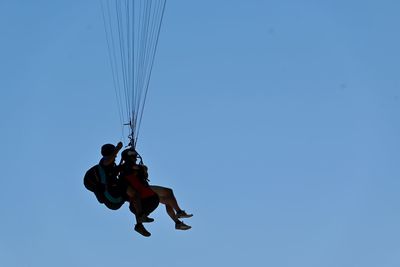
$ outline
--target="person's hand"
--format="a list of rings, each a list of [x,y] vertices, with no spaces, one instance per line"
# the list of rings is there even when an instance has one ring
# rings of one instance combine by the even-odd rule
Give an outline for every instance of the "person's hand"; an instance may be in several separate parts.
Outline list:
[[[118,143],[116,148],[119,150],[123,147],[123,143],[121,142]]]

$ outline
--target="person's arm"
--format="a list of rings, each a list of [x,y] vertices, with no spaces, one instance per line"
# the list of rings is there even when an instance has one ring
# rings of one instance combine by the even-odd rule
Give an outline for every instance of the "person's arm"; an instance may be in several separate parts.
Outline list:
[[[146,165],[139,165],[141,168],[140,167],[142,176],[146,181],[149,181],[148,177],[149,177],[148,173],[148,169]]]

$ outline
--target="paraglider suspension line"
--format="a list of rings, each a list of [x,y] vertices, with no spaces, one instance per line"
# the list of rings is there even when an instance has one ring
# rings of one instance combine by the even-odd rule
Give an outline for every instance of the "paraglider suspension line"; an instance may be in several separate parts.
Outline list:
[[[128,146],[135,148],[136,146],[136,142],[134,130],[134,126],[132,125],[132,121],[131,121],[128,123],[123,124],[126,126],[129,126],[131,131],[129,135],[128,134],[129,144]]]

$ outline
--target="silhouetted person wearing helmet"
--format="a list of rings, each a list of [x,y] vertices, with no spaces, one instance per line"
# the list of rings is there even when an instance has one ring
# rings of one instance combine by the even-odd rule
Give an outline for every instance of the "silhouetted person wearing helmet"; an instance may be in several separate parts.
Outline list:
[[[117,210],[123,205],[126,200],[126,187],[117,178],[118,172],[118,168],[115,163],[116,156],[122,147],[122,143],[118,143],[118,145],[106,144],[102,146],[101,151],[102,157],[98,165],[94,166],[87,171],[84,177],[84,184],[86,188],[94,193],[98,201],[104,204],[109,208],[113,210]]]
[[[121,156],[123,163],[121,167],[120,179],[126,182],[128,190],[128,194],[132,197],[130,203],[130,210],[136,214],[137,222],[135,226],[136,231],[145,236],[149,236],[151,235],[144,227],[142,222],[150,222],[154,220],[147,216],[156,209],[159,204],[159,196],[149,187],[147,176],[147,166],[136,164],[137,153],[133,150],[127,149],[122,152]]]
[[[142,191],[141,187],[145,186],[146,195],[151,195],[150,191],[158,196],[160,202],[166,206],[166,210],[168,214],[175,223],[175,229],[182,230],[187,230],[192,228],[178,219],[181,218],[188,218],[193,216],[192,214],[188,214],[183,210],[179,206],[175,197],[172,189],[160,186],[153,185],[149,185],[148,181],[148,167],[141,163],[137,164],[137,160],[138,154],[134,149],[130,148],[123,151],[122,154],[123,166],[122,170],[128,169],[132,172],[133,169],[135,173],[135,179],[129,178],[128,180],[123,170],[120,176],[122,179],[127,181],[129,186],[135,191],[142,195],[141,191]],[[143,209],[143,201],[141,196],[141,205]]]

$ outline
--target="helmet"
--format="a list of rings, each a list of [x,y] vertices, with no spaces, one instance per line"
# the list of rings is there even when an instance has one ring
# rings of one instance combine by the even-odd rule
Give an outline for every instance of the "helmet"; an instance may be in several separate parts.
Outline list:
[[[133,157],[136,161],[136,159],[138,156],[138,154],[134,148],[127,148],[129,149],[125,149],[121,154],[122,160],[126,160],[125,161],[132,158]]]
[[[106,144],[101,147],[101,152],[102,156],[106,157],[109,156],[110,156],[115,152],[116,148],[113,144]]]

